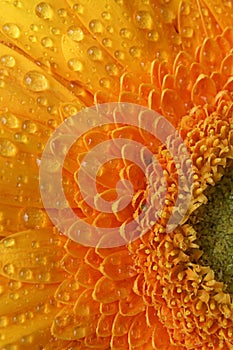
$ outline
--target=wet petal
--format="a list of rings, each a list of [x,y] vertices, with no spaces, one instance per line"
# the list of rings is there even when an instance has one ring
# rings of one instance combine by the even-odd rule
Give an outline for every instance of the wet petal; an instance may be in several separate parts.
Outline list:
[[[23,281],[31,283],[56,283],[63,280],[65,276],[65,274],[60,265],[60,260],[64,253],[63,247],[64,239],[53,233],[52,229],[42,229],[38,230],[30,230],[14,234],[0,242],[1,258],[1,274],[9,278],[15,279],[19,281]]]
[[[1,277],[1,293],[0,298],[1,306],[0,315],[1,333],[0,344],[1,348],[14,346],[20,349],[29,349],[40,344],[43,347],[51,338],[51,333],[49,328],[52,321],[59,309],[53,297],[57,285],[31,284],[27,284]]]

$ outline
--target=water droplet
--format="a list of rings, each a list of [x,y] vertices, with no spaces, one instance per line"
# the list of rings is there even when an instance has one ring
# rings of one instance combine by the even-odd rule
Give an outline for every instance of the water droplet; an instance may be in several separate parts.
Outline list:
[[[10,293],[9,296],[10,299],[14,300],[18,300],[20,296],[19,293]]]
[[[136,24],[138,28],[143,29],[152,29],[153,25],[153,20],[149,12],[145,11],[138,11],[135,16]]]
[[[136,58],[140,58],[142,53],[140,48],[134,46],[130,48],[129,52],[132,57]]]
[[[37,126],[34,122],[30,120],[26,120],[24,123],[23,121],[22,128],[24,131],[32,134],[36,132],[37,130]]]
[[[53,47],[54,44],[52,39],[48,37],[45,37],[41,39],[41,43],[44,47],[49,48]]]
[[[29,71],[24,77],[24,84],[32,91],[36,92],[45,91],[48,87],[48,82],[45,76],[42,74],[36,71]]]
[[[8,284],[10,290],[17,290],[21,288],[22,287],[22,283],[19,281],[14,280],[10,280]]]
[[[20,34],[20,30],[19,28],[16,24],[12,23],[5,23],[7,24],[3,25],[3,30],[5,34],[14,39],[15,39],[19,38],[21,33]]]
[[[22,2],[18,0],[15,0],[13,4],[15,7],[22,8],[23,6]]]
[[[120,34],[122,38],[128,39],[132,39],[132,35],[131,31],[126,28],[122,28],[120,31]]]
[[[5,113],[0,116],[1,123],[3,124],[3,125],[12,129],[20,127],[19,126],[19,122],[18,118],[14,115],[10,113]]]
[[[11,248],[15,246],[15,239],[11,237],[7,237],[9,238],[5,238],[3,241],[4,246],[7,248]]]
[[[115,29],[111,26],[107,26],[106,29],[109,33],[113,34],[114,30]]]
[[[24,280],[28,280],[26,281],[32,280],[33,274],[31,269],[26,268],[22,268],[21,270],[20,268],[19,274],[20,278]]]
[[[0,316],[0,328],[3,328],[7,326],[9,321],[8,317],[6,316]]]
[[[22,133],[18,132],[20,133],[15,133],[14,138],[18,143],[22,143],[26,144],[28,141],[28,137],[23,133]]]
[[[185,38],[189,38],[193,37],[194,32],[193,28],[189,27],[184,27],[182,33]]]
[[[105,68],[107,72],[110,76],[117,76],[119,74],[119,70],[117,66],[114,64],[109,64],[105,66]]]
[[[189,15],[191,11],[190,6],[188,3],[184,2],[183,1],[181,8],[181,13],[184,15]]]
[[[2,65],[8,68],[10,68],[14,67],[16,62],[15,61],[14,57],[10,55],[5,55],[1,57],[0,60]]]
[[[37,16],[43,19],[47,20],[51,20],[53,16],[53,10],[51,6],[48,3],[44,2],[40,2],[36,7],[35,12]]]
[[[33,31],[38,32],[39,28],[36,24],[31,24],[30,29]]]
[[[59,9],[58,9],[57,13],[59,17],[64,18],[67,16],[67,12],[66,9],[62,8],[61,8]]]
[[[33,43],[37,42],[37,37],[33,35],[30,35],[29,38],[29,40]]]
[[[73,9],[77,14],[83,14],[84,10],[84,6],[80,4],[76,3],[78,4],[74,4]]]
[[[112,47],[112,40],[108,38],[104,38],[102,41],[102,42],[104,46],[109,48]]]
[[[114,56],[118,59],[120,60],[124,60],[125,56],[124,52],[123,52],[119,50],[118,50],[114,52]]]
[[[47,219],[46,221],[46,216],[45,212],[41,209],[37,208],[27,208],[27,209],[23,211],[22,216],[26,227],[29,228],[40,228],[45,226]]]
[[[157,31],[153,30],[151,31],[149,31],[147,37],[149,41],[157,42],[159,38],[159,35]]]
[[[38,280],[41,282],[49,282],[51,279],[51,274],[47,272],[46,273],[40,274],[38,276]]]
[[[15,145],[10,141],[6,139],[0,139],[0,155],[6,157],[14,157],[17,153],[17,149]]]
[[[111,84],[110,80],[106,78],[101,78],[103,79],[100,79],[99,83],[101,87],[106,88],[110,88]]]
[[[51,33],[54,35],[60,35],[60,29],[55,27],[54,27],[52,28],[51,29]]]
[[[72,40],[78,42],[82,41],[84,37],[84,34],[81,28],[76,26],[72,26],[68,29],[67,33],[68,37]]]
[[[111,14],[109,12],[105,11],[104,12],[103,11],[101,15],[104,20],[110,20],[111,18]]]
[[[71,70],[81,72],[83,68],[83,65],[81,61],[80,62],[77,58],[73,58],[68,61],[68,66]]]
[[[99,20],[93,20],[89,23],[89,27],[94,34],[99,34],[103,32],[104,28],[102,24]]]
[[[21,342],[23,344],[27,344],[27,345],[32,343],[33,341],[33,336],[31,335],[27,335],[29,336],[25,336],[21,337],[20,343]]]
[[[94,61],[101,61],[103,57],[102,52],[102,50],[97,47],[92,47],[88,49],[87,52],[90,58]]]
[[[47,98],[43,96],[39,96],[37,99],[37,104],[41,106],[47,106],[48,102]]]
[[[66,117],[74,115],[78,113],[78,110],[76,106],[72,104],[65,104],[62,108],[63,111]],[[64,150],[67,154],[67,148],[65,145]]]
[[[222,8],[218,6],[214,6],[215,12],[218,14],[222,14]]]
[[[9,263],[5,265],[4,264],[3,271],[4,273],[8,275],[13,275],[15,271],[14,265],[10,263]]]
[[[33,240],[31,244],[32,248],[36,248],[35,249],[40,247],[40,242],[34,240],[34,242]]]

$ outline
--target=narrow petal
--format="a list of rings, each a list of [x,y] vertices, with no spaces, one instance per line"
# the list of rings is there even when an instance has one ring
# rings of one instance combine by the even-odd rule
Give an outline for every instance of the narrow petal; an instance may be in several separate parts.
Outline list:
[[[63,280],[65,276],[65,273],[60,264],[60,260],[64,253],[62,245],[64,244],[64,237],[60,237],[56,234],[53,233],[52,229],[42,229],[38,230],[30,230],[14,234],[0,242],[1,260],[1,274],[9,278],[32,283],[56,283]]]

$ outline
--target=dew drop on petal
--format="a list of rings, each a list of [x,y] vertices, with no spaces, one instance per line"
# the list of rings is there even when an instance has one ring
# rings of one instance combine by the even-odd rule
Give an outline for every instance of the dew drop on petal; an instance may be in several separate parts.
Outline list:
[[[53,41],[52,39],[48,37],[45,37],[41,39],[41,43],[44,47],[48,48],[52,48],[54,45]]]
[[[70,26],[72,27],[68,28],[67,34],[70,39],[76,42],[79,42],[83,40],[84,36],[84,34],[81,28],[76,26]]]
[[[132,47],[131,47],[129,51],[130,55],[134,58],[140,58],[142,53],[140,48],[134,46]]]
[[[188,3],[184,2],[183,1],[181,8],[181,14],[188,16],[190,14],[191,10],[190,5]]]
[[[185,38],[189,38],[193,37],[194,32],[193,28],[189,27],[184,27],[182,33],[182,34]]]
[[[28,228],[40,228],[45,226],[46,222],[46,215],[43,210],[42,210],[38,208],[27,208],[22,212],[22,216],[24,221],[25,226]]]
[[[9,263],[7,264],[5,264],[3,268],[3,272],[8,275],[10,275],[14,274],[15,270],[15,268],[13,264]]]
[[[13,56],[9,55],[3,55],[5,56],[1,56],[0,61],[3,66],[8,68],[12,68],[14,67],[16,62],[15,63],[15,58]]]
[[[28,268],[22,268],[19,272],[19,274],[20,278],[25,280],[30,281],[32,279],[33,275],[32,270]]]
[[[125,55],[123,51],[117,50],[114,52],[114,55],[117,59],[122,60],[126,59],[125,58]]]
[[[6,112],[8,113],[4,113],[0,115],[0,121],[2,124],[3,125],[11,129],[14,129],[19,127],[19,121],[18,119],[14,114],[10,113]]]
[[[52,27],[51,29],[51,33],[54,35],[60,35],[60,29],[55,27]]]
[[[153,30],[151,31],[149,31],[147,35],[148,40],[150,41],[157,42],[159,38],[159,35],[157,31]]]
[[[119,70],[117,66],[114,64],[107,64],[105,67],[105,68],[107,72],[110,76],[117,76],[119,74]]]
[[[73,58],[68,61],[68,66],[71,70],[81,72],[83,68],[83,65],[81,61],[80,62],[77,58]]]
[[[120,36],[125,39],[131,39],[132,37],[132,33],[129,29],[125,28],[122,28],[120,31]]]
[[[9,238],[5,238],[3,241],[4,246],[7,248],[13,248],[15,245],[15,239],[11,237],[7,237]]]
[[[45,91],[48,87],[48,82],[45,76],[42,74],[36,71],[30,71],[24,75],[24,83],[26,87],[35,92]]]
[[[0,328],[3,328],[7,326],[9,322],[9,320],[7,316],[1,316],[0,319]]]
[[[102,24],[99,20],[92,20],[91,22],[90,20],[89,26],[90,30],[95,34],[101,34],[103,32],[104,28]]]
[[[58,16],[62,18],[65,18],[67,16],[67,12],[66,9],[62,8],[60,8],[57,12]]]
[[[145,11],[138,11],[135,16],[135,19],[137,27],[141,29],[152,29],[153,25],[153,20],[149,12]]]
[[[103,79],[100,79],[99,83],[102,88],[110,88],[111,84],[110,80],[106,78],[101,78]]]
[[[33,35],[30,35],[29,38],[29,40],[33,43],[37,42],[37,37]]]
[[[97,47],[92,47],[88,49],[87,52],[89,57],[94,61],[101,61],[103,57],[102,52],[102,50]]]
[[[28,142],[28,138],[24,133],[18,132],[16,134],[15,132],[14,139],[17,140],[15,141],[19,143],[26,144]]]
[[[19,28],[16,24],[12,23],[7,23],[3,25],[3,32],[10,37],[14,39],[15,39],[19,38],[21,33],[20,34],[20,30]]]
[[[74,4],[73,6],[73,10],[78,14],[83,14],[84,10],[84,6],[80,4],[76,3],[78,4]]]
[[[109,12],[105,11],[104,12],[103,11],[101,15],[104,20],[110,20],[111,18],[111,14]]]
[[[112,47],[112,40],[108,38],[104,38],[102,41],[103,45],[108,48]]]
[[[0,139],[0,155],[4,157],[14,157],[17,153],[17,147],[10,141],[6,139]]]
[[[52,19],[53,15],[53,11],[52,6],[45,2],[41,2],[36,6],[35,11],[36,15],[41,18],[47,20],[48,20]]]
[[[22,125],[22,129],[26,132],[32,134],[36,132],[37,130],[37,126],[34,122],[30,120],[25,120],[27,121],[24,121]]]
[[[30,29],[35,32],[38,32],[39,30],[39,29],[38,25],[34,24],[31,24]]]

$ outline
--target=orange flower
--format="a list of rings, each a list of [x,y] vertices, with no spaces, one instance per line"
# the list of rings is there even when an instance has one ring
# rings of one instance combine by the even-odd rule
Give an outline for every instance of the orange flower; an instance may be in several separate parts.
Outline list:
[[[115,0],[104,1],[64,0],[40,2],[32,0],[2,1],[0,20],[0,133],[0,232],[2,239],[0,243],[0,344],[1,350],[38,349],[89,349],[138,350],[233,349],[233,306],[231,296],[226,292],[224,283],[215,280],[214,271],[208,266],[198,264],[201,254],[197,241],[197,228],[191,221],[194,211],[209,200],[205,190],[220,181],[233,156],[233,117],[232,112],[233,70],[233,8],[231,0],[150,0],[133,1]],[[151,212],[154,208],[143,208],[148,186],[142,173],[132,162],[121,160],[106,164],[99,174],[98,190],[106,200],[114,199],[116,182],[122,178],[130,179],[134,186],[133,199],[126,211],[119,211],[116,215],[108,216],[88,206],[80,195],[76,176],[82,159],[95,143],[124,136],[134,139],[150,147],[160,162],[167,180],[168,188],[165,204],[161,217],[151,230],[140,238],[124,246],[109,249],[86,247],[74,242],[59,232],[49,219],[43,206],[39,189],[39,172],[40,160],[47,140],[64,119],[93,104],[117,101],[135,103],[157,111],[165,117],[178,129],[191,156],[194,171],[192,200],[182,224],[170,233],[165,233],[165,226],[173,208],[177,193],[178,180],[174,162],[161,144],[151,145],[149,135],[131,127],[114,125],[87,133],[74,145],[66,159],[64,174],[64,188],[71,205],[82,218],[93,225],[107,227],[118,226],[123,228],[127,221],[143,210]],[[178,208],[177,215],[182,215],[182,208]]]

